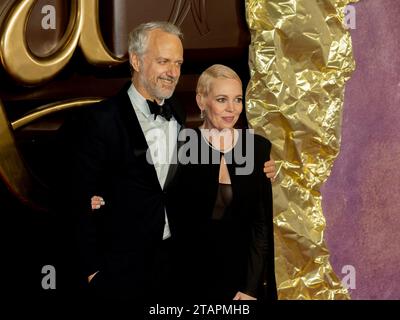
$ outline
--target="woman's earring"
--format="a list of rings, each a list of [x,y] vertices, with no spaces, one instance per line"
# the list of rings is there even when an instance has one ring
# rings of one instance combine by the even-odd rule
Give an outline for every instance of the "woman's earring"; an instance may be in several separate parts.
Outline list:
[[[204,110],[201,110],[200,117],[202,119],[204,119]]]

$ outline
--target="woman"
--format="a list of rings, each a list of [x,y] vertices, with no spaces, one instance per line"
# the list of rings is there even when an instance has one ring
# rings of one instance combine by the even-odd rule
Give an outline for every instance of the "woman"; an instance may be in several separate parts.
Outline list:
[[[265,139],[246,130],[233,129],[243,109],[242,99],[242,84],[238,75],[231,69],[222,65],[213,65],[204,71],[198,80],[196,100],[205,122],[186,141],[186,154],[179,154],[179,159],[191,160],[180,162],[167,203],[168,211],[174,214],[169,217],[171,230],[177,242],[176,258],[177,284],[176,289],[181,300],[213,301],[267,299],[276,299],[276,289],[274,269],[274,256],[271,185],[261,169],[269,158],[271,143]],[[92,198],[92,207],[96,208],[104,203],[100,197]]]

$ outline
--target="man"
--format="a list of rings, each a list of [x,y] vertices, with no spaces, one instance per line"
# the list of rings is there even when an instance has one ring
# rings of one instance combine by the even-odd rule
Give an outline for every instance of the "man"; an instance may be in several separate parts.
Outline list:
[[[80,138],[75,145],[73,164],[74,185],[73,196],[76,208],[81,212],[78,230],[78,236],[85,275],[92,289],[101,296],[126,299],[148,299],[168,297],[173,284],[169,282],[171,278],[171,246],[172,238],[166,206],[168,187],[174,175],[176,164],[171,164],[172,153],[167,151],[176,148],[178,134],[185,122],[185,113],[171,97],[178,81],[183,58],[182,33],[176,26],[166,22],[150,22],[139,26],[130,34],[129,51],[130,64],[133,70],[132,83],[121,91],[117,96],[92,107],[82,120]],[[93,195],[102,195],[108,204],[100,210],[90,211],[90,200]],[[153,164],[148,160],[148,148],[152,155],[161,155],[166,161]],[[154,130],[160,130],[164,134],[154,136]],[[273,162],[269,169],[273,174],[275,170]]]

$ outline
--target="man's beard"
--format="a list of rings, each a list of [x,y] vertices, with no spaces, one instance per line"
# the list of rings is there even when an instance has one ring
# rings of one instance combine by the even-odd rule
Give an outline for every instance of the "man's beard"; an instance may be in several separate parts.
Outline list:
[[[152,83],[148,81],[144,78],[142,76],[141,82],[142,80],[142,84],[146,90],[150,95],[154,97],[158,100],[161,100],[168,99],[173,95],[177,82],[175,79],[171,79],[173,82],[172,86],[174,87],[169,90],[159,88],[156,83]],[[159,80],[162,81],[164,80]]]

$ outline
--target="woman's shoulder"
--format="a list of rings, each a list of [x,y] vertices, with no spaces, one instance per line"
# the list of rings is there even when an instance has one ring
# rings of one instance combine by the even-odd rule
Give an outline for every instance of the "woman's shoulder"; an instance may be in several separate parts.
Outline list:
[[[269,140],[252,129],[240,129],[239,132],[244,148],[244,153],[248,156],[252,155],[255,165],[257,166],[261,165],[270,159],[271,146],[271,142]]]
[[[271,142],[265,137],[253,129],[238,129],[239,134],[243,137],[241,138],[247,141],[252,141],[254,142],[254,146],[258,148],[271,148]]]

